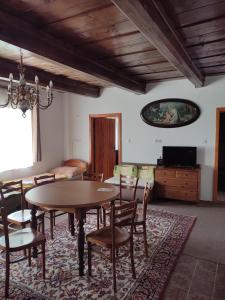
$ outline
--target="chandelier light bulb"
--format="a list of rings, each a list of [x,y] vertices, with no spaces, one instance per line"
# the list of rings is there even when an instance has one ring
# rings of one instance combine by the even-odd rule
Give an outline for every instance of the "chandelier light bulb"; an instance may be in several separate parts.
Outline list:
[[[9,79],[10,81],[13,80],[13,74],[11,72],[9,75]]]
[[[51,81],[50,80],[49,85],[50,89],[54,88],[53,87],[53,82]]]

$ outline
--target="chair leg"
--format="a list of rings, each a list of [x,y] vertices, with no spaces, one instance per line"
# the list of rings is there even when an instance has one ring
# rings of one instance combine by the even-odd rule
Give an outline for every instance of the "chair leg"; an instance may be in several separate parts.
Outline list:
[[[24,256],[28,255],[26,253],[26,249],[23,250]],[[23,229],[27,227],[26,226],[24,223],[22,226]]]
[[[101,209],[97,208],[97,230],[99,230],[99,226],[100,214],[100,210]]]
[[[118,259],[119,255],[119,248],[117,248],[116,251],[116,256]]]
[[[43,214],[41,222],[42,232],[43,236],[45,233],[45,227],[44,220],[44,216]]]
[[[117,292],[116,277],[116,261],[115,254],[115,250],[114,246],[111,250],[112,263],[113,271],[113,290],[115,294]]]
[[[42,269],[43,279],[45,279],[46,268],[45,265],[46,265],[45,258],[45,243],[43,243],[42,246]]]
[[[106,212],[104,208],[102,208],[103,214],[103,225],[105,228],[106,224]]]
[[[144,240],[144,246],[145,256],[148,257],[148,251],[147,236],[146,225],[144,222],[143,226],[143,230]]]
[[[71,228],[70,219],[70,214],[68,212],[68,228],[69,232]]]
[[[41,226],[39,222],[38,221],[37,227],[37,231],[40,232],[40,226]]]
[[[102,212],[102,208],[100,208],[100,223],[103,224]]]
[[[10,269],[10,256],[8,251],[6,251],[6,267],[5,282],[5,298],[8,298],[9,296],[9,285]]]
[[[135,267],[134,263],[134,259],[133,246],[133,237],[131,234],[130,243],[130,252],[131,264],[132,272],[132,276],[135,280],[136,276]]]
[[[55,220],[56,218],[55,213],[57,212],[53,211],[53,221],[54,219],[53,223],[54,227],[56,224]]]
[[[92,259],[91,254],[92,256],[91,252],[92,246],[90,242],[87,243],[88,249],[88,275],[91,276],[92,276],[92,261],[91,261]]]
[[[30,268],[31,264],[31,248],[28,248],[28,265]]]
[[[50,213],[50,231],[51,239],[53,239],[53,232],[54,220],[54,216],[52,210]]]

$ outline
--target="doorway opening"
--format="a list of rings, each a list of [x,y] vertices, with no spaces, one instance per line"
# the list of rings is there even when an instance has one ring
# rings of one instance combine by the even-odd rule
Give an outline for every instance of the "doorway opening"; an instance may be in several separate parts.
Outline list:
[[[104,173],[104,179],[107,179],[113,176],[113,172],[114,166],[122,162],[122,117],[121,113],[112,113],[110,114],[94,114],[89,115],[89,133],[90,155],[90,171],[97,173]]]
[[[216,201],[225,201],[225,108],[217,108],[216,117],[216,132],[215,153],[215,159],[214,178],[214,191],[213,200]]]

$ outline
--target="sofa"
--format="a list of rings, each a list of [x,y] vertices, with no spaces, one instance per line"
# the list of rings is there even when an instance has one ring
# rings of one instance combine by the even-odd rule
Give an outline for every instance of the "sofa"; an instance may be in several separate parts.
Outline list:
[[[107,183],[118,185],[119,185],[120,179],[120,175],[122,175],[133,176],[138,177],[138,188],[144,188],[147,180],[150,183],[153,188],[154,184],[154,170],[155,166],[151,165],[127,163],[122,164],[114,166],[113,177],[110,178],[104,181]]]
[[[138,177],[138,182],[137,186],[136,199],[139,201],[143,199],[143,190],[145,186],[146,182],[149,182],[152,189],[153,191],[154,183],[154,170],[155,166],[153,165],[142,164],[130,163],[122,163],[124,164],[114,166],[113,177],[106,179],[105,182],[108,183],[115,185],[119,185],[120,183],[120,174],[122,175],[133,176]],[[131,196],[128,190],[127,190],[123,192],[123,198],[129,200]],[[151,196],[152,198],[152,194],[151,192]]]

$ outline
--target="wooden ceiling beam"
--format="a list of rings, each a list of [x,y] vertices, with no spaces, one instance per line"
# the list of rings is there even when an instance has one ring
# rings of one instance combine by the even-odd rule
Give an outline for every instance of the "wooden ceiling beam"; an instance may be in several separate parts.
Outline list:
[[[35,75],[39,76],[40,84],[44,86],[48,85],[50,80],[54,81],[53,82],[54,88],[59,90],[78,94],[93,97],[99,97],[101,91],[100,87],[88,84],[78,81],[70,79],[66,77],[60,75],[56,75],[33,67],[25,66],[25,77],[26,81],[30,83],[34,83]],[[8,78],[10,73],[13,73],[14,79],[19,81],[18,63],[10,61],[6,59],[0,58],[0,77],[4,78]]]
[[[191,58],[186,50],[180,37],[175,30],[171,22],[161,4],[156,0],[117,0],[111,0],[129,19],[132,22],[136,25],[139,30],[158,50],[170,63],[197,87],[203,86],[204,82],[204,77],[200,70],[196,67]]]
[[[51,35],[45,31],[37,29],[33,25],[7,13],[0,10],[0,39],[4,41],[30,51],[34,53],[63,65],[65,65],[109,82],[120,87],[139,93],[146,93],[146,84],[144,81],[140,81],[133,79],[127,74],[116,69],[108,64],[96,61],[94,58],[89,56],[85,53],[79,51],[79,47],[75,48],[70,44]]]

